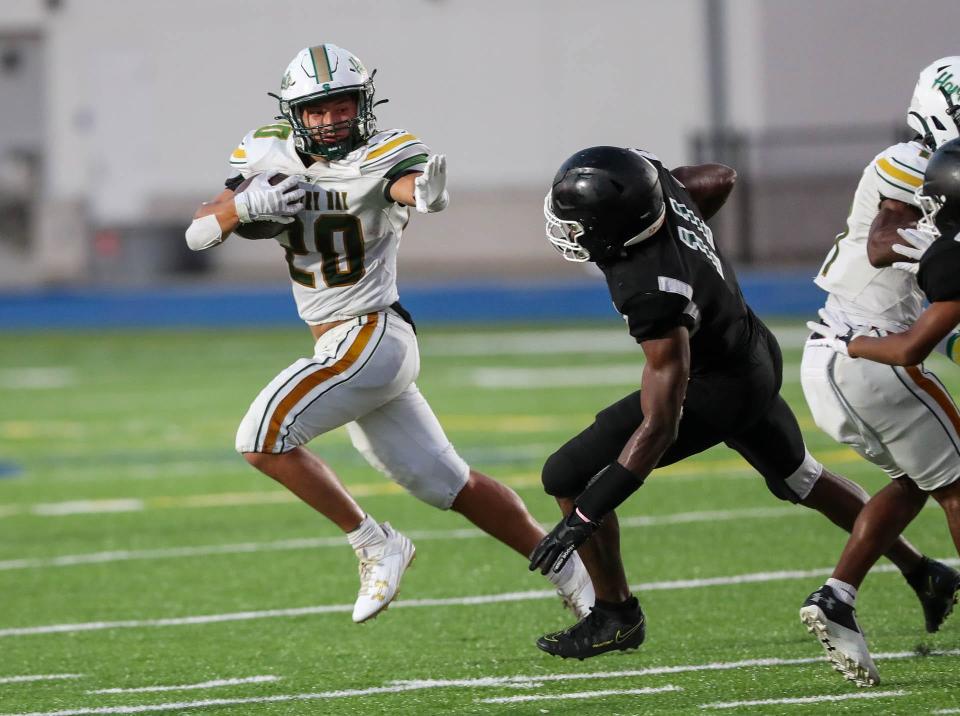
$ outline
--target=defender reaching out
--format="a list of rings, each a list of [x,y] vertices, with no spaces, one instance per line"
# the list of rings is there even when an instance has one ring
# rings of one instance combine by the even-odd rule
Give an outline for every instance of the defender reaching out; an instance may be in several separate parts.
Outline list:
[[[668,171],[652,153],[613,147],[594,147],[574,154],[560,167],[545,201],[548,240],[571,261],[595,261],[605,275],[612,299],[646,357],[639,390],[599,412],[594,423],[548,458],[542,471],[545,490],[556,497],[565,517],[536,548],[529,566],[546,574],[560,569],[578,549],[593,579],[598,600],[589,616],[568,629],[543,636],[536,645],[550,654],[581,659],[610,651],[635,648],[645,640],[645,619],[637,599],[630,593],[620,553],[619,530],[614,509],[639,488],[653,469],[673,463],[722,442],[737,451],[762,475],[774,496],[815,509],[848,531],[868,496],[858,485],[828,471],[807,452],[795,416],[779,394],[783,363],[776,339],[744,302],[734,271],[718,250],[706,221],[722,204],[736,180],[734,171],[719,164]],[[886,553],[906,573],[922,565],[922,555],[900,538]]]

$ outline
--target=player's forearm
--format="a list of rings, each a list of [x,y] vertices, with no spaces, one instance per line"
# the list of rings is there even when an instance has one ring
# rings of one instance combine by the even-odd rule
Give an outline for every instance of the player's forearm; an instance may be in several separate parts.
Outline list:
[[[877,268],[886,267],[897,261],[902,261],[903,257],[892,250],[893,244],[904,243],[896,231],[901,228],[914,228],[920,216],[919,211],[911,205],[892,199],[883,199],[881,203],[877,214],[872,223],[868,233],[867,246],[867,256],[871,265]]]
[[[904,243],[895,231],[901,226],[887,225],[870,230],[867,246],[867,254],[870,264],[876,268],[889,267],[893,262],[905,260],[902,256],[893,251],[892,246],[897,243]]]
[[[849,356],[855,358],[862,358],[885,364],[899,366],[912,366],[921,363],[930,353],[937,343],[919,340],[908,331],[903,333],[891,334],[882,337],[858,336],[852,339],[848,346]]]
[[[395,181],[390,187],[390,196],[392,200],[406,206],[415,206],[416,202],[415,197],[415,180],[419,173],[414,173],[408,174]]]
[[[195,213],[194,219],[199,219],[205,216],[211,215],[215,217],[225,238],[229,233],[236,229],[240,222],[232,192],[230,198],[219,198],[212,201],[201,204]]]
[[[575,502],[582,518],[597,522],[614,510],[640,488],[646,478],[675,439],[676,433],[655,421],[645,420],[628,442],[617,461],[609,465],[591,481]]]

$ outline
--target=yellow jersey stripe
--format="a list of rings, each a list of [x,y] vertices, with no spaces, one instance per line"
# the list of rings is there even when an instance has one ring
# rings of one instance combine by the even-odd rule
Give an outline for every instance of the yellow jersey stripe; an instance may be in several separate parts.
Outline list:
[[[877,160],[877,165],[884,173],[913,188],[918,188],[922,186],[923,182],[922,178],[916,176],[894,166],[884,158]]]
[[[408,133],[400,136],[392,140],[372,151],[367,155],[364,161],[365,163],[371,161],[404,143],[412,141],[417,141],[416,137]]]

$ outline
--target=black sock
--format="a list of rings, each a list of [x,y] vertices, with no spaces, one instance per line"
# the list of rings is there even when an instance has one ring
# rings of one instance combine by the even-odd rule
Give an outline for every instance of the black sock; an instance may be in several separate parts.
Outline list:
[[[621,614],[628,613],[635,613],[639,608],[639,604],[638,599],[632,595],[623,602],[610,602],[599,599],[595,599],[595,607],[604,611]]]
[[[924,585],[924,579],[926,575],[928,562],[931,561],[924,555],[917,567],[916,567],[908,573],[904,571],[903,575],[908,584],[915,589],[921,589]]]

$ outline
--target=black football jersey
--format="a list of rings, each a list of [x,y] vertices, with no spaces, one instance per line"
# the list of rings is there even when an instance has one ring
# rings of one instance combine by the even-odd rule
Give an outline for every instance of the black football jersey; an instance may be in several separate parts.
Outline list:
[[[930,302],[960,300],[960,233],[956,238],[942,237],[936,240],[922,256],[918,270],[918,284]]]
[[[630,334],[639,342],[659,337],[677,326],[687,327],[691,336],[691,373],[735,365],[751,353],[762,327],[745,302],[733,270],[716,248],[711,231],[684,186],[652,155],[643,153],[657,167],[664,196],[666,216],[664,224],[655,235],[627,249],[618,259],[598,263],[605,275],[614,305],[627,322]]]

